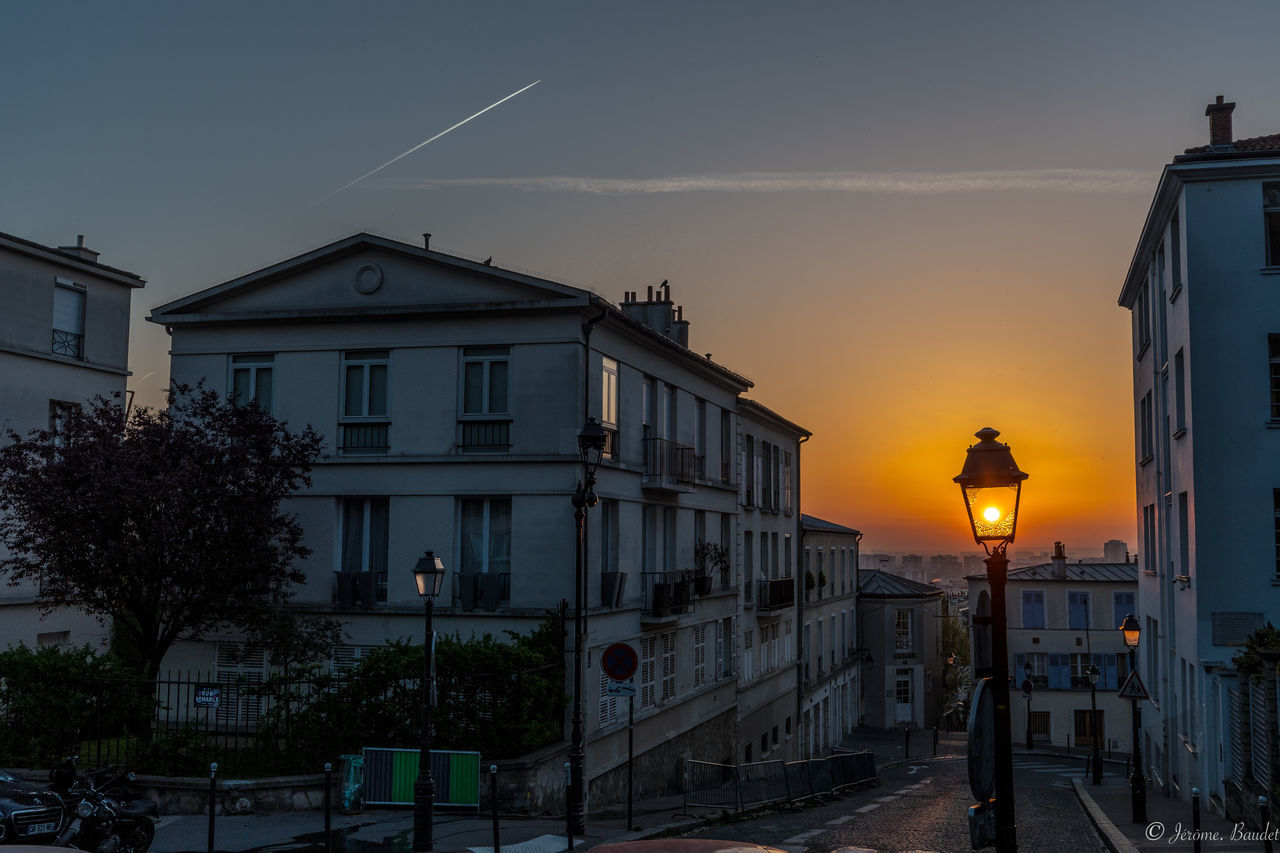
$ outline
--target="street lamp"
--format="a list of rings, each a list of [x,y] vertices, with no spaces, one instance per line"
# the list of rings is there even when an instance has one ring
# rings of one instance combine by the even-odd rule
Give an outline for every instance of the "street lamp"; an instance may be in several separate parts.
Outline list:
[[[1033,748],[1033,738],[1031,716],[1031,705],[1033,684],[1031,680],[1033,669],[1030,663],[1024,663],[1024,680],[1023,684],[1024,692],[1024,697],[1026,701],[1026,749],[1030,752]]]
[[[986,566],[991,597],[992,651],[993,671],[988,684],[993,694],[993,712],[996,842],[998,853],[1015,853],[1017,848],[1014,800],[1006,613],[1007,547],[1014,539],[1022,482],[1029,476],[1018,469],[1008,445],[995,440],[1001,433],[989,427],[976,432],[978,443],[968,448],[962,472],[953,479],[961,488],[975,541],[983,546],[988,555]]]
[[[1100,672],[1096,665],[1091,663],[1087,671],[1088,678],[1091,686],[1091,730],[1093,742],[1092,753],[1092,784],[1101,785],[1101,773],[1097,708],[1096,703],[1096,686],[1100,676]]]
[[[1143,772],[1139,737],[1141,730],[1141,707],[1138,699],[1132,699],[1132,739],[1133,771],[1131,777],[1131,802],[1132,822],[1144,825],[1147,821],[1146,804],[1145,777]],[[1119,629],[1122,633],[1128,652],[1130,675],[1136,675],[1136,650],[1139,643],[1141,628],[1133,613],[1126,615]]]
[[[441,559],[428,550],[418,561],[413,571],[417,589],[425,607],[424,674],[421,743],[419,757],[419,772],[414,784],[413,851],[433,851],[433,815],[435,787],[431,772],[431,749],[434,682],[434,634],[432,622],[434,600],[440,594],[446,570]]]
[[[607,440],[604,430],[594,417],[588,417],[578,437],[579,456],[583,469],[583,475],[572,498],[576,533],[575,581],[575,626],[572,727],[569,757],[570,768],[568,821],[572,832],[580,836],[586,832],[585,748],[584,734],[583,653],[587,633],[585,608],[587,580],[585,547],[585,522],[588,508],[595,505],[597,498],[595,491],[596,474]]]

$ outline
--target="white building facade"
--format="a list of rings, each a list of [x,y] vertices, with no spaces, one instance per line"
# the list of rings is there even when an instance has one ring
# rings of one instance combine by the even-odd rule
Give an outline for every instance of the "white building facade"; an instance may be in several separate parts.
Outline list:
[[[586,417],[598,418],[609,437],[596,488],[600,501],[587,515],[588,634],[585,676],[587,767],[591,801],[615,801],[625,790],[628,712],[634,706],[638,796],[678,790],[678,759],[742,760],[745,742],[785,725],[784,708],[794,708],[794,676],[761,679],[743,648],[745,632],[763,627],[743,620],[743,599],[756,593],[746,566],[743,532],[779,528],[798,516],[797,491],[772,508],[769,524],[742,524],[743,476],[761,476],[744,451],[739,397],[751,382],[687,347],[688,324],[664,287],[615,305],[588,291],[370,235],[358,235],[157,308],[149,318],[171,330],[173,380],[199,381],[260,403],[293,425],[311,424],[327,441],[309,490],[291,500],[312,551],[296,606],[341,618],[351,639],[343,654],[348,660],[393,638],[422,639],[421,606],[410,571],[424,550],[441,554],[451,575],[435,608],[436,631],[463,634],[527,632],[564,604],[572,613],[576,540],[571,499],[582,472],[575,441]],[[634,701],[608,695],[599,653],[616,641],[631,644],[639,658]],[[173,664],[208,670],[221,663],[216,643],[190,643],[175,652]],[[798,428],[779,418],[768,424],[776,448],[787,447],[798,483]],[[698,556],[705,542],[723,550],[726,562],[703,575]],[[780,652],[768,659],[770,673],[783,671]],[[776,477],[787,477],[780,452]]]
[[[803,563],[801,607],[803,653],[800,710],[803,735],[802,752],[805,757],[822,755],[860,724],[859,702],[863,689],[863,657],[858,640],[858,608],[859,548],[862,535],[858,530],[805,514],[802,519],[803,537]]]
[[[1252,630],[1280,618],[1280,309],[1280,135],[1234,140],[1231,127],[1233,106],[1219,98],[1205,110],[1210,119],[1210,145],[1189,150],[1164,168],[1118,301],[1132,314],[1139,579],[1138,616],[1142,627],[1139,672],[1152,697],[1144,706],[1142,744],[1149,781],[1185,801],[1196,786],[1220,809],[1233,781],[1238,789],[1248,771],[1248,756],[1240,750],[1242,731],[1231,732],[1246,699],[1230,663]]]
[[[0,314],[0,442],[8,429],[25,436],[31,429],[56,429],[61,414],[98,396],[124,395],[126,391],[130,309],[133,291],[144,286],[144,281],[135,274],[99,263],[99,253],[85,246],[81,236],[75,246],[50,247],[0,232],[0,289],[6,309]],[[105,645],[110,637],[108,629],[80,612],[64,608],[43,617],[38,610],[35,585],[25,584],[15,587],[0,582],[0,649],[22,642],[33,648],[40,645]]]

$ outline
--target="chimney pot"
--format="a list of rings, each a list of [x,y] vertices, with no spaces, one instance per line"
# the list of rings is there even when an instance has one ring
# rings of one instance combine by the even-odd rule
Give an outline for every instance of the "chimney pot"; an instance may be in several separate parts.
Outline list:
[[[430,249],[430,240],[433,235],[429,232],[423,232],[422,235],[425,249]]]

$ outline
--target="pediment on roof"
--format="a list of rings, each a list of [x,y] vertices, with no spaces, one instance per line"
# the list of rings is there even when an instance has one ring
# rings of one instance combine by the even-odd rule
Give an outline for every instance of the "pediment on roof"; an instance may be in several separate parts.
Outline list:
[[[588,295],[585,291],[379,238],[358,236],[289,260],[161,306],[152,312],[153,319],[160,323],[200,319],[213,322],[222,317],[250,318],[256,316],[278,317],[295,313],[302,316],[411,312],[576,300]]]

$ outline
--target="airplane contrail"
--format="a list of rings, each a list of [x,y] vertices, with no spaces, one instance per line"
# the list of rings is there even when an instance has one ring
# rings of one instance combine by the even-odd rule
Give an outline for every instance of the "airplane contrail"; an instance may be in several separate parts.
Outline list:
[[[538,80],[512,93],[441,132],[431,137],[336,190],[323,198],[317,205],[322,203],[337,194],[367,178],[432,142],[529,89],[542,81]]]

